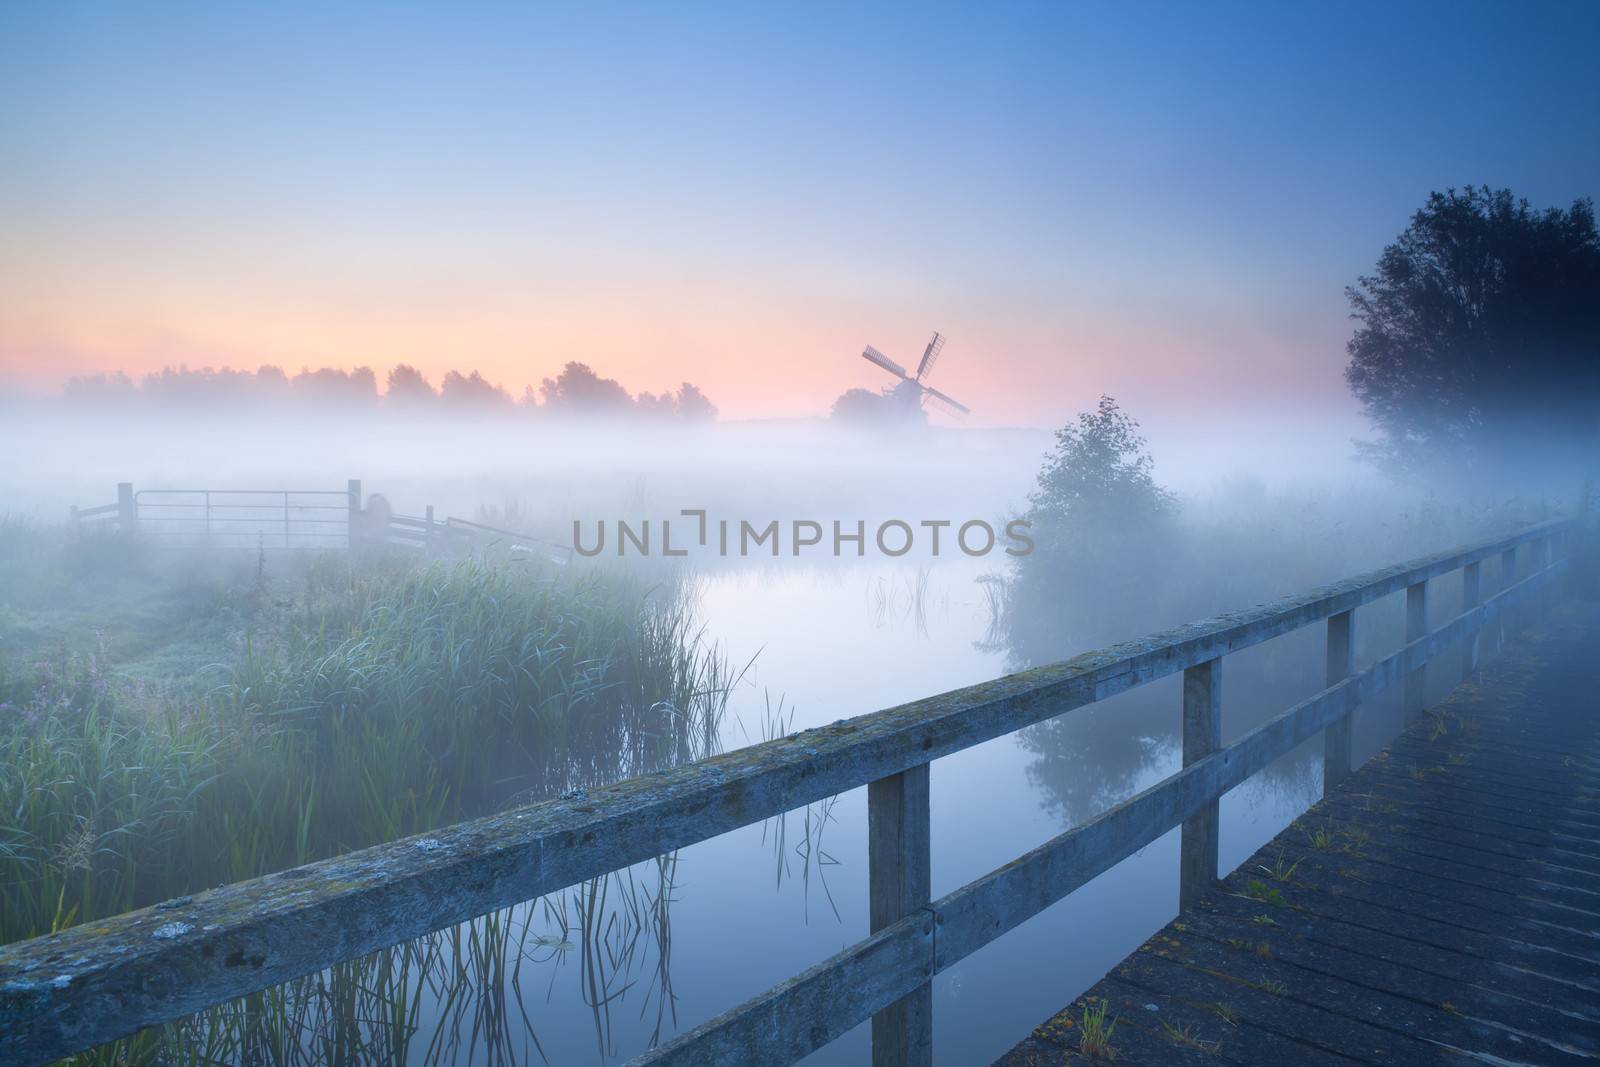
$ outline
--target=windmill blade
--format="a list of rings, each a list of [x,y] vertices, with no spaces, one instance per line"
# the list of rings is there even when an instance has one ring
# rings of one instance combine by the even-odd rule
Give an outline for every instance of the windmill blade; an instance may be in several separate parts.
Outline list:
[[[862,354],[863,358],[867,359],[900,378],[905,379],[909,377],[905,369],[869,344]]]
[[[945,343],[945,337],[936,330],[927,346],[918,367],[916,379],[919,383],[923,381],[940,354]]]
[[[933,399],[955,414],[964,415],[970,414],[970,409],[946,394],[930,387],[924,386],[924,395]]]

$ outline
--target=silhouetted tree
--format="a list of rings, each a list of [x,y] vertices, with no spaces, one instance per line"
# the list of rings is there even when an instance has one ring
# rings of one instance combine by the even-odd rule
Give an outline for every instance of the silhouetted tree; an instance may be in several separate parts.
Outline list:
[[[677,415],[677,406],[672,393],[663,392],[659,395],[641,391],[634,399],[634,408],[640,415],[650,418],[667,419]]]
[[[388,375],[384,400],[385,404],[400,409],[415,410],[430,407],[438,398],[438,394],[420,371],[409,365],[401,364],[394,367]]]
[[[688,382],[682,382],[674,402],[677,416],[686,422],[705,422],[714,421],[717,416],[717,408],[698,387]]]
[[[599,377],[586,363],[568,362],[556,379],[545,379],[540,389],[546,406],[556,412],[590,415],[626,415],[632,408],[632,399],[620,383],[613,379]]]
[[[135,384],[125,373],[119,371],[109,375],[103,374],[70,377],[65,384],[63,394],[69,402],[76,405],[102,407],[126,407],[134,401],[137,395]]]
[[[447,373],[442,380],[440,392],[441,402],[449,407],[464,410],[485,410],[506,409],[511,406],[511,398],[501,387],[489,382],[475,370],[466,375],[453,371]]]
[[[1177,505],[1173,495],[1153,481],[1153,463],[1135,420],[1105,395],[1095,408],[1055,433],[1055,449],[1045,458],[1027,513],[1035,546],[1031,554],[1015,558],[1006,591],[1003,629],[1014,660],[1021,664],[1045,662],[1093,645],[1132,636],[1147,622],[1148,605],[1139,598],[1153,596],[1162,583],[1152,580],[1174,548]]]
[[[376,376],[371,368],[363,366],[348,372],[336,368],[304,369],[291,380],[291,388],[297,399],[316,406],[336,407],[369,408],[377,403]]]
[[[1364,451],[1395,471],[1414,470],[1439,459],[1470,462],[1495,457],[1530,432],[1595,435],[1600,414],[1600,245],[1591,201],[1579,199],[1569,210],[1535,210],[1508,190],[1481,188],[1432,194],[1397,241],[1384,249],[1375,273],[1346,291],[1359,325],[1348,345],[1347,382],[1381,436]]]

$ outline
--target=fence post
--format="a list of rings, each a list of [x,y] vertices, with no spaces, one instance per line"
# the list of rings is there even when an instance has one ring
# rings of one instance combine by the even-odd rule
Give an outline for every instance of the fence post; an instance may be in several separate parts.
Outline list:
[[[425,507],[424,543],[423,547],[425,559],[432,558],[432,551],[434,516],[434,506],[430,504]]]
[[[1427,635],[1427,580],[1419,582],[1408,586],[1406,594],[1406,610],[1405,641],[1409,644]],[[1426,666],[1424,663],[1406,674],[1404,689],[1403,713],[1406,721],[1422,713],[1426,700]]]
[[[117,484],[118,496],[118,531],[122,536],[131,537],[137,529],[137,511],[132,482],[121,482]]]
[[[1478,607],[1481,602],[1481,578],[1480,563],[1475,561],[1464,566],[1462,571],[1463,589],[1463,610],[1467,611]],[[1465,642],[1464,655],[1464,675],[1470,676],[1477,668],[1479,653],[1479,631],[1474,631]]]
[[[1214,659],[1186,669],[1183,676],[1182,763],[1186,767],[1220,749],[1221,708],[1220,703],[1221,659]],[[1214,799],[1198,813],[1183,822],[1180,839],[1180,909],[1190,907],[1214,884],[1218,875],[1218,834],[1220,799]]]
[[[869,926],[875,932],[927,906],[931,892],[929,785],[929,765],[923,764],[868,784],[868,822]],[[926,971],[930,981],[873,1016],[871,1026],[872,1067],[914,1067],[932,1064],[932,963],[931,940],[933,916],[926,912],[931,950]]]
[[[1324,796],[1351,774],[1352,766],[1352,729],[1355,710],[1353,707],[1347,714],[1324,730]],[[1354,673],[1354,634],[1353,609],[1329,617],[1327,625],[1327,685],[1331,687]]]
[[[361,491],[361,481],[357,479],[350,479],[347,483],[348,513],[348,544],[351,549],[357,547],[360,541]]]

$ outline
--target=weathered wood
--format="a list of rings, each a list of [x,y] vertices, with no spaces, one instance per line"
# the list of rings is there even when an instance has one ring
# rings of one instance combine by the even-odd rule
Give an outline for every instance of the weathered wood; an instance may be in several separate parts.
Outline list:
[[[1354,671],[1354,609],[1329,617],[1326,630],[1326,682],[1331,686],[1349,677]],[[1325,792],[1350,775],[1352,760],[1352,718],[1344,717],[1330,725],[1324,736],[1323,786]]]
[[[1406,611],[1405,638],[1408,643],[1421,637],[1427,633],[1428,584],[1424,581],[1408,586],[1406,594]],[[1418,667],[1407,675],[1404,685],[1403,712],[1407,720],[1422,713],[1426,700],[1426,665]]]
[[[131,536],[137,531],[137,507],[132,482],[122,482],[117,485],[118,498],[116,507],[118,516],[118,533],[124,536]]]
[[[1481,600],[1481,564],[1476,562],[1465,564],[1462,571],[1463,594],[1462,598],[1463,610],[1469,610],[1477,606]],[[1469,675],[1477,669],[1480,649],[1480,638],[1475,633],[1467,642],[1464,653],[1464,674]]]
[[[1516,749],[1476,744],[1482,735],[1534,733],[1589,761],[1600,756],[1600,727],[1586,709],[1600,678],[1592,653],[1600,616],[1591,606],[1569,617],[1442,702],[1441,723],[1408,724],[1403,741],[1368,764],[1134,953],[1077,1002],[1110,1004],[1119,1038],[1129,1027],[1164,1033],[1176,1048],[1209,1047],[1215,1062],[1344,1062],[1586,1064],[1600,1058],[1600,1012],[1595,995],[1600,953],[1593,930],[1594,895],[1582,877],[1562,887],[1545,880],[1573,856],[1553,831],[1527,844],[1483,822],[1505,780],[1521,780],[1528,772]],[[1444,629],[1450,644],[1539,601],[1555,584],[1523,581],[1514,586],[1521,596],[1495,598]],[[1048,1047],[1048,1022],[1002,1061],[1005,1065],[1078,1061]],[[1394,680],[1407,676],[1419,656],[1445,647],[1430,634],[1384,668]],[[1158,1063],[1183,1061],[1137,1039],[1103,1057]],[[1463,843],[1435,842],[1422,814],[1432,806]],[[1249,1036],[1256,1031],[1302,1045],[1270,1051]],[[1551,785],[1570,790],[1579,779],[1558,778]],[[1070,1028],[1057,1045],[1075,1051]],[[1456,788],[1449,776],[1460,775],[1475,787]],[[1400,800],[1375,812],[1373,801]],[[1599,859],[1592,837],[1584,854]],[[1213,1007],[1212,1018],[1188,1009]]]
[[[348,545],[353,548],[361,541],[362,485],[360,479],[348,479],[347,484],[347,531]]]
[[[922,984],[932,958],[933,916],[921,911],[890,926],[745,1003],[686,1032],[630,1062],[635,1065],[660,1065],[664,1067],[751,1067],[792,1063],[836,1038]]]
[[[881,931],[906,917],[926,912],[931,892],[929,782],[929,764],[923,764],[868,785],[869,921],[871,932]],[[872,1017],[872,1062],[875,1067],[911,1067],[933,1063],[931,959],[925,965],[927,981]]]
[[[7,1053],[16,1064],[44,1062],[578,882],[888,776],[1364,604],[1553,529],[1559,522],[1381,571],[1243,612],[1232,613],[1052,665],[815,729],[666,772],[549,801],[0,948],[0,1030],[7,1032]],[[1369,669],[1359,685],[1342,683],[1096,820],[1005,868],[946,900],[961,934],[938,939],[941,960],[970,953],[991,917],[958,908],[962,901],[1003,900],[1001,929],[1033,913],[1023,902],[1061,896],[1195,813],[1270,758],[1341,719],[1355,700],[1499,615],[1507,605],[1561,573],[1558,563]],[[884,978],[856,1002],[868,1011],[811,1023],[815,1034],[842,1032],[926,982],[926,974],[908,964],[908,972]],[[796,997],[833,995],[826,974],[789,986]],[[868,940],[879,947],[917,928],[911,916]],[[801,1035],[785,1043],[766,1035],[775,1060],[809,1039]],[[768,997],[770,1012],[786,1011]]]
[[[1254,729],[1233,744],[1202,759],[1130,799],[929,905],[933,916],[933,973],[941,972],[1100,875],[1302,743],[1402,679],[1419,664],[1462,641],[1541,588],[1560,570],[1531,578]],[[807,972],[804,984],[785,983],[634,1063],[787,1063],[820,1047],[807,1037],[774,1038],[770,1055],[765,1050],[773,1018],[803,1018],[807,1006],[816,1004],[817,988],[837,988],[827,975],[831,971],[869,985],[878,1001],[914,989],[926,980],[925,963],[913,954],[885,955],[871,938]],[[864,1017],[832,1020],[814,1035],[828,1041]],[[718,1055],[694,1060],[693,1042],[712,1033]],[[910,939],[918,929],[914,915],[880,933]],[[867,955],[882,959],[881,970],[867,966]]]
[[[1194,764],[1221,748],[1221,660],[1212,660],[1185,670],[1183,678],[1182,760],[1184,767]],[[1197,899],[1211,888],[1217,878],[1220,798],[1215,798],[1182,823],[1180,847],[1180,907]]]

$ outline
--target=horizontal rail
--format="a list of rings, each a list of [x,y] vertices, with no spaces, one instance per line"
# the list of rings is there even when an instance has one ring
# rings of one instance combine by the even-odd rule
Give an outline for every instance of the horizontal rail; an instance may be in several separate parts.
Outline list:
[[[1230,613],[1043,667],[756,745],[675,769],[521,808],[0,948],[0,1024],[21,1062],[43,1062],[585,880],[880,779],[1357,607],[1416,583],[1568,529],[1570,521],[1556,519],[1496,540],[1419,559],[1241,612]],[[1222,757],[1242,759],[1238,744],[1189,766],[1166,784],[1162,810],[1180,811],[1211,782],[1224,780]],[[1138,840],[1158,819],[1149,800],[1136,819],[1120,806],[1101,817],[1127,820],[1123,842]],[[908,950],[896,923],[861,943],[891,959]],[[1460,617],[1482,623],[1507,602],[1504,593]],[[996,874],[1042,862],[1053,876],[1055,860],[1022,858]],[[1439,639],[1440,630],[1402,650],[1408,658]],[[1560,569],[1536,571],[1515,588],[1526,590]],[[946,898],[950,915],[965,914]],[[948,949],[964,944],[958,930]]]
[[[114,503],[92,507],[75,509],[74,515],[79,519],[103,515],[115,515],[119,510],[120,505]]]
[[[1477,633],[1507,609],[1565,572],[1564,562],[1533,575],[1382,660],[1287,710],[1234,742],[1013,861],[932,903],[924,912],[907,917],[786,982],[632,1061],[633,1065],[700,1067],[707,1064],[791,1063],[818,1049],[980,948],[1087,884],[1340,719],[1446,649]]]
[[[152,495],[186,494],[249,495],[269,495],[281,497],[285,494],[293,496],[328,496],[346,499],[348,490],[241,489],[142,489],[135,493],[136,498]]]

